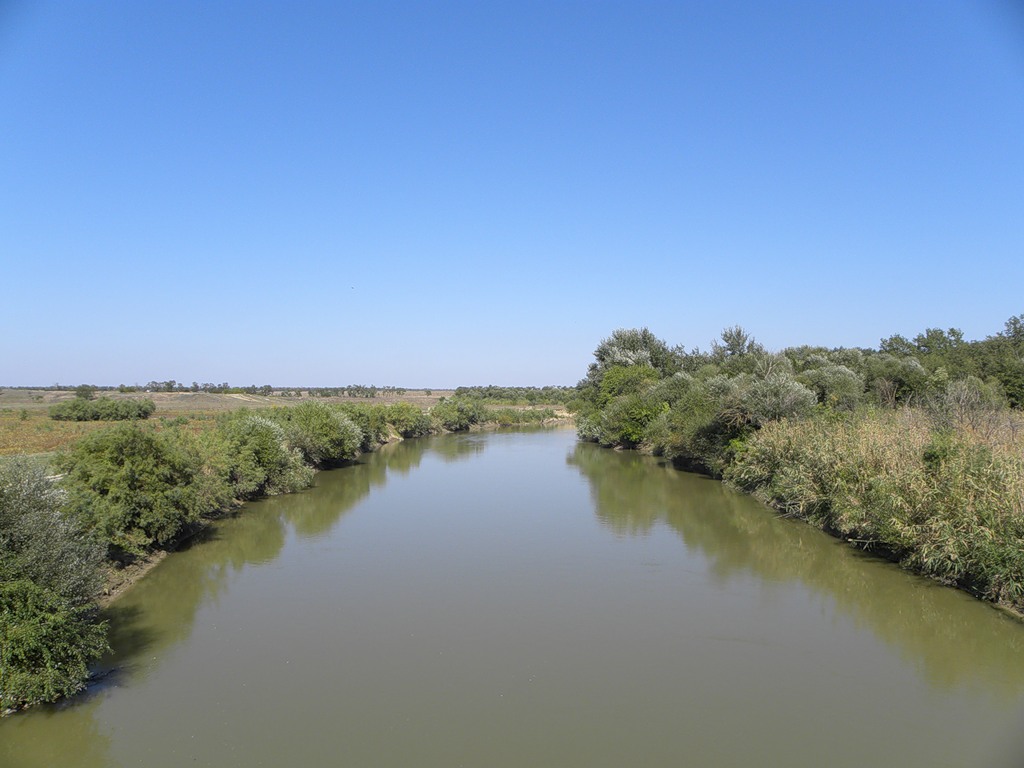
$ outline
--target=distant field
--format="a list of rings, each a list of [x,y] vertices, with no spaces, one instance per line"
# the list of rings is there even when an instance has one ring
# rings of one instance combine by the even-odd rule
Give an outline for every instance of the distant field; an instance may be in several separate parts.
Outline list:
[[[50,420],[48,406],[71,399],[75,396],[73,391],[0,389],[0,455],[20,453],[36,454],[56,451],[90,432],[109,426],[111,422],[75,422]],[[305,399],[313,399],[325,402],[355,402],[373,404],[408,402],[425,409],[453,394],[453,390],[431,390],[429,396],[424,390],[410,390],[399,396],[391,393],[381,394],[374,398],[353,398],[345,397],[313,398],[275,395],[219,394],[183,392],[163,392],[122,394],[115,392],[100,392],[96,395],[120,399],[145,397],[153,400],[157,408],[151,419],[185,417],[201,420],[221,412],[243,408],[259,408],[294,405]]]

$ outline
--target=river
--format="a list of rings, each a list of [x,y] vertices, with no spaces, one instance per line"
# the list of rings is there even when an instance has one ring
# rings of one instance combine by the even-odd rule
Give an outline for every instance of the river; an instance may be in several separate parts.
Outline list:
[[[347,468],[321,473],[310,491],[254,503],[160,565],[109,609],[114,653],[101,664],[111,674],[71,703],[39,708],[0,721],[0,767],[328,766],[550,766],[559,768],[621,766],[1013,766],[1024,754],[1024,626],[987,605],[872,558],[702,476],[677,471],[654,458],[578,444],[571,429],[453,435],[390,445]]]

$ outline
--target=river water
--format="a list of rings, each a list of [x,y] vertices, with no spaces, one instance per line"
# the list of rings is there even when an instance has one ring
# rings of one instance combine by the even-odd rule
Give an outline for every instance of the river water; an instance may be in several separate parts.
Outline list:
[[[657,459],[577,443],[570,430],[444,436],[388,446],[351,467],[320,474],[310,491],[251,504],[187,549],[170,556],[111,609],[113,655],[102,663],[112,673],[70,704],[37,709],[0,721],[0,766],[41,767],[457,766],[787,766],[1014,766],[1024,754],[1024,625],[969,597],[902,572],[702,477],[673,470]]]

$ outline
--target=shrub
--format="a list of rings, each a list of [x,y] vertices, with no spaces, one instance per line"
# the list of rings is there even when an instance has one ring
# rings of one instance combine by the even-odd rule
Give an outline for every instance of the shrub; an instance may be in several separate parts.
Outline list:
[[[301,454],[287,445],[284,429],[277,423],[265,417],[245,412],[226,418],[221,427],[226,443],[225,449],[228,479],[238,498],[249,499],[265,494],[270,495],[295,491],[310,486],[314,470],[303,462]]]
[[[108,649],[105,637],[106,625],[95,621],[94,611],[88,606],[77,606],[52,590],[26,579],[0,582],[0,708],[15,708],[35,703],[52,701],[72,694],[83,688],[88,675],[88,664]]]
[[[65,495],[46,474],[42,465],[22,459],[14,459],[0,464],[0,582],[26,578],[76,605],[83,605],[89,602],[100,588],[104,546],[82,523],[64,512]]]
[[[549,408],[540,409],[530,408],[516,408],[507,407],[490,409],[486,411],[485,422],[494,423],[500,426],[508,426],[532,424],[537,424],[549,419],[555,418],[555,412]]]
[[[981,442],[970,431],[933,433],[924,413],[908,412],[857,413],[842,418],[824,415],[801,422],[774,422],[751,436],[724,475],[726,479],[782,510],[796,514],[869,548],[880,548],[915,570],[966,588],[984,598],[1024,608],[1024,463],[1016,446]]]
[[[346,416],[360,429],[362,436],[359,446],[359,450],[365,452],[370,451],[387,442],[390,434],[387,417],[387,406],[348,403],[344,403],[333,407]]]
[[[817,402],[816,394],[786,374],[772,374],[764,379],[758,379],[751,382],[740,397],[740,406],[745,413],[748,423],[758,427],[768,422],[791,417],[806,416]]]
[[[357,455],[363,442],[363,434],[359,427],[345,414],[319,402],[308,401],[294,407],[278,411],[274,414],[283,426],[289,445],[299,451],[306,462],[314,466],[328,466],[352,459]]]
[[[407,438],[430,434],[433,429],[433,424],[428,414],[410,403],[397,403],[387,407],[386,420],[392,424],[400,436]]]
[[[94,527],[114,549],[133,554],[141,554],[156,545],[167,545],[187,527],[204,516],[224,508],[230,501],[230,490],[223,477],[205,470],[202,454],[193,435],[181,430],[166,430],[159,432],[135,424],[119,426],[86,436],[58,460],[58,465],[66,474],[63,482],[68,491],[70,506]]]
[[[853,410],[862,401],[865,387],[863,378],[846,366],[829,363],[825,363],[821,367],[805,371],[796,378],[815,393],[819,403],[841,410]]]
[[[622,395],[639,393],[658,381],[658,373],[648,365],[634,365],[630,366],[614,365],[606,370],[599,385],[598,406],[603,408]]]
[[[49,414],[52,419],[70,421],[90,421],[105,420],[114,421],[146,419],[155,411],[155,403],[149,399],[132,399],[116,400],[104,397],[95,400],[76,397],[76,398],[50,407]]]
[[[668,409],[667,405],[644,393],[634,393],[619,397],[600,413],[600,421],[599,442],[605,445],[618,445],[633,447],[644,441],[648,426],[659,414]]]
[[[478,402],[461,398],[451,398],[433,407],[430,412],[431,417],[444,429],[450,431],[464,431],[483,420],[486,415],[486,409]]]

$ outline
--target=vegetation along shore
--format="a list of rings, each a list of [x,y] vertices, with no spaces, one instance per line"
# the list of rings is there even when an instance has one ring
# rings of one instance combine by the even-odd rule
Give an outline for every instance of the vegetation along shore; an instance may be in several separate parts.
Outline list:
[[[713,475],[860,547],[1020,614],[1024,609],[1024,315],[1008,319],[1003,330],[980,341],[966,341],[960,331],[928,329],[912,339],[892,335],[876,349],[800,346],[769,352],[740,327],[727,328],[707,352],[671,346],[647,330],[618,330],[598,345],[586,376],[574,387],[517,388],[468,387],[442,393],[359,386],[311,390],[153,382],[143,387],[0,391],[0,455],[0,498],[0,709],[10,711],[72,694],[86,685],[90,664],[108,648],[98,601],[200,527],[248,500],[307,488],[317,469],[339,466],[393,439],[498,425],[540,423],[574,414],[580,438],[612,447],[644,450]]]
[[[879,349],[794,347],[770,353],[739,327],[728,328],[707,352],[672,347],[647,330],[618,330],[600,343],[572,406],[581,438],[609,446],[645,450],[684,466],[708,472],[790,514],[912,569],[1021,614],[1024,610],[1024,387],[1024,317],[1008,319],[1003,330],[981,341],[965,341],[961,331],[928,329],[911,340],[896,335],[882,341]]]
[[[234,401],[235,408],[149,419],[156,406],[146,393],[120,393],[121,399],[95,398],[94,387],[80,387],[43,411],[43,395],[32,393],[33,408],[5,409],[4,431],[33,435],[55,425],[57,453],[0,455],[0,710],[7,712],[70,695],[86,686],[90,664],[107,650],[106,628],[99,611],[103,599],[212,519],[238,508],[245,500],[302,490],[311,484],[316,469],[340,466],[392,440],[446,431],[463,431],[486,425],[535,424],[566,417],[564,409],[518,406],[534,397],[534,389],[506,390],[500,399],[435,396],[427,409],[402,399],[373,404],[377,389],[361,402],[338,401],[337,394],[305,396],[296,406],[273,406],[282,400],[255,392],[262,400]],[[76,432],[65,425],[86,424],[90,428]],[[224,398],[237,393],[212,393]],[[288,397],[303,397],[289,390]]]

